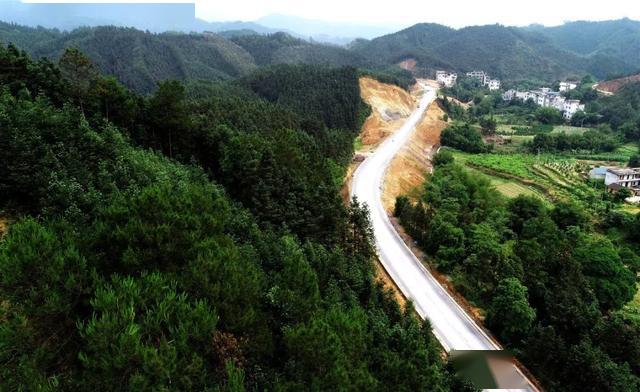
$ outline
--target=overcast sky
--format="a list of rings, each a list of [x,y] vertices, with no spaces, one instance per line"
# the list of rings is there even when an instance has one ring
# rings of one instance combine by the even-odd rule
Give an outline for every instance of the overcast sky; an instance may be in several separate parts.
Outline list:
[[[420,0],[317,0],[313,1],[303,0],[195,0],[197,16],[208,21],[254,20],[266,15],[277,13],[321,20],[376,25],[409,25],[419,22],[434,22],[456,27],[471,25],[500,23],[507,25],[527,25],[533,23],[540,23],[546,25],[555,25],[574,20],[599,20],[616,19],[624,17],[640,20],[640,1],[634,0],[453,0],[446,1]],[[30,0],[34,2],[133,2],[128,0]],[[137,0],[134,2],[167,2],[171,3],[194,2],[194,0]]]
[[[533,23],[554,25],[573,20],[602,20],[626,17],[640,20],[640,2],[636,0],[478,0],[451,0],[447,1],[419,0],[319,0],[313,1],[295,0],[197,0],[196,11],[199,17],[209,20],[252,20],[271,13],[278,13],[331,21],[350,22],[372,24],[398,24],[405,25],[421,22],[434,22],[456,27],[471,25],[499,23],[509,25],[527,25]]]

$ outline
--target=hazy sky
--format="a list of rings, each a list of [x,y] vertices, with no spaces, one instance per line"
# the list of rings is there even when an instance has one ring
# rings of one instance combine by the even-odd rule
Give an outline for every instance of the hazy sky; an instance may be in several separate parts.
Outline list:
[[[547,25],[556,25],[568,20],[600,20],[627,17],[640,20],[640,2],[636,0],[520,0],[451,0],[447,1],[419,0],[317,0],[313,1],[295,0],[197,0],[196,11],[199,16],[208,20],[252,20],[271,13],[280,13],[315,19],[373,24],[412,24],[418,22],[435,22],[456,27],[469,25],[499,23],[509,25],[526,25],[532,23],[541,23]]]
[[[420,0],[316,0],[312,1],[302,0],[195,0],[197,16],[208,21],[254,20],[266,15],[276,13],[329,21],[350,22],[361,24],[372,24],[408,25],[419,22],[434,22],[456,27],[471,25],[499,23],[507,25],[525,25],[533,23],[556,25],[565,21],[580,20],[597,20],[616,19],[624,17],[640,20],[640,2],[636,0],[453,0],[446,1]],[[32,0],[32,2],[132,2],[130,0]],[[186,2],[194,2],[194,0],[138,0],[134,2],[167,2],[171,3]]]

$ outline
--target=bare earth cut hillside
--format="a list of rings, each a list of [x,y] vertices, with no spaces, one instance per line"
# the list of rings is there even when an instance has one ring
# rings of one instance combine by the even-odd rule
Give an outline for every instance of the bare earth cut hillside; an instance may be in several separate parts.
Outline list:
[[[384,182],[383,195],[383,204],[388,213],[392,212],[397,197],[401,195],[417,196],[416,190],[425,182],[426,175],[431,169],[431,159],[439,147],[441,131],[446,127],[446,123],[443,119],[444,111],[436,104],[431,104],[411,136],[408,142],[394,158],[387,171]]]
[[[383,192],[383,202],[387,211],[391,211],[395,202],[396,197],[400,195],[412,195],[417,188],[423,183],[427,174],[431,168],[430,160],[437,149],[439,145],[441,131],[446,127],[446,122],[442,120],[444,115],[443,111],[437,104],[432,104],[427,110],[412,135],[409,141],[391,163],[385,178]],[[364,76],[360,81],[361,97],[372,107],[372,113],[366,121],[359,136],[362,146],[356,154],[368,154],[399,128],[414,109],[421,90],[415,87],[410,93],[394,85],[386,84]],[[349,168],[343,195],[348,198],[351,177],[357,163]]]
[[[635,74],[637,75],[633,75],[617,79],[602,82],[596,85],[596,89],[604,93],[614,94],[615,93],[627,84],[635,82],[640,82],[640,74]]]
[[[398,86],[382,83],[378,81],[367,77],[360,78],[361,95],[364,101],[372,107],[372,114],[366,121],[361,132],[360,136],[363,146],[368,147],[373,147],[377,145],[398,128],[401,123],[413,110],[415,106],[415,98],[410,94]]]

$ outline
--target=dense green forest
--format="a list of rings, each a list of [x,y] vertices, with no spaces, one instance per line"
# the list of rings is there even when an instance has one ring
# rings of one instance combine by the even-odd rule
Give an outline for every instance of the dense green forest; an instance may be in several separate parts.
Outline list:
[[[67,50],[57,65],[47,60],[32,61],[26,53],[12,46],[0,48],[0,216],[12,222],[0,242],[0,378],[3,390],[346,390],[460,391],[463,387],[446,371],[428,324],[420,322],[411,310],[403,311],[388,292],[374,282],[372,235],[366,208],[355,201],[345,208],[338,194],[342,170],[353,149],[353,137],[366,111],[358,95],[357,72],[353,69],[281,67],[254,74],[236,82],[212,86],[197,98],[178,81],[165,81],[150,97],[142,97],[100,73],[81,51]],[[325,89],[291,88],[300,84],[307,86],[330,85]]]
[[[448,69],[462,72],[481,68],[494,76],[511,82],[533,80],[550,82],[557,79],[580,78],[588,73],[600,78],[637,71],[637,62],[624,54],[638,52],[637,23],[623,20],[598,23],[592,25],[568,24],[560,28],[516,28],[497,25],[467,27],[458,30],[435,24],[418,24],[398,32],[371,40],[358,39],[345,47],[315,43],[294,37],[286,33],[259,34],[248,31],[221,33],[169,33],[155,34],[130,28],[110,27],[80,28],[66,33],[54,29],[32,28],[0,22],[0,42],[17,44],[35,58],[46,57],[58,60],[66,48],[75,47],[86,53],[104,74],[113,76],[127,87],[141,93],[149,93],[155,89],[157,82],[168,79],[184,80],[226,80],[247,75],[259,67],[278,64],[308,64],[368,68],[400,78],[399,85],[406,85],[405,77],[396,64],[407,59],[417,59],[416,75],[432,76],[435,69]],[[588,48],[573,31],[584,28],[589,32]],[[619,36],[626,32],[630,34],[622,41]]]
[[[432,257],[438,269],[450,276],[455,286],[465,297],[486,310],[486,323],[507,347],[512,349],[549,391],[634,391],[640,388],[640,320],[629,317],[619,310],[636,294],[636,275],[640,270],[640,245],[637,234],[640,230],[640,218],[614,212],[595,218],[580,204],[573,202],[560,202],[550,206],[536,197],[522,196],[508,200],[497,191],[485,177],[473,174],[455,162],[450,153],[443,151],[435,160],[437,166],[434,174],[429,178],[417,203],[411,203],[405,196],[397,199],[395,212],[402,224],[423,249]]]
[[[369,62],[359,55],[341,47],[312,43],[281,33],[268,35],[242,34],[226,36],[210,33],[195,34],[171,33],[154,34],[130,28],[110,27],[79,28],[70,32],[63,32],[41,28],[31,28],[0,22],[0,42],[16,44],[36,58],[45,57],[58,60],[66,48],[78,48],[88,55],[103,74],[112,75],[127,87],[141,93],[148,93],[154,90],[158,82],[168,79],[183,80],[225,80],[249,74],[260,66],[279,64],[306,64],[366,67]]]
[[[536,31],[548,37],[558,46],[576,53],[593,57],[595,66],[599,62],[617,62],[633,69],[629,71],[636,71],[640,62],[640,22],[628,19],[594,22],[580,21],[567,23],[553,27],[531,26],[529,30]]]
[[[394,33],[368,41],[363,40],[355,41],[352,45],[352,50],[375,61],[382,63],[397,63],[408,58],[417,60],[417,72],[429,75],[435,69],[447,69],[464,72],[479,68],[488,72],[493,76],[510,81],[525,80],[539,80],[548,81],[570,77],[579,77],[588,72],[600,78],[611,75],[629,72],[637,69],[637,63],[623,61],[625,56],[616,57],[601,53],[591,55],[576,53],[558,45],[550,38],[540,32],[527,29],[494,25],[466,27],[458,30],[435,24],[422,23]]]

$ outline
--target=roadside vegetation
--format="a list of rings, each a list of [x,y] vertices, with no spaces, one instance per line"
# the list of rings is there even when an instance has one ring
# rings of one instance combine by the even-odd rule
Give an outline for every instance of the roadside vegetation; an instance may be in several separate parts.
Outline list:
[[[636,350],[640,337],[640,322],[631,313],[636,292],[636,277],[640,269],[639,245],[636,234],[640,227],[640,219],[612,211],[596,218],[578,201],[570,200],[545,203],[538,197],[519,194],[516,198],[505,198],[486,177],[473,174],[455,159],[440,159],[433,175],[429,178],[417,203],[412,203],[405,197],[397,198],[395,214],[408,232],[426,252],[437,269],[448,276],[459,292],[486,312],[485,324],[497,335],[550,390],[583,391],[587,384],[589,390],[635,390],[640,387],[640,351]],[[534,177],[513,163],[502,163],[512,168],[513,173]],[[617,234],[608,234],[612,228]]]
[[[585,99],[588,103],[586,112],[566,124],[558,111],[539,108],[531,102],[505,103],[499,96],[477,88],[466,91],[463,83],[455,93],[472,99],[466,108],[444,95],[439,102],[453,122],[443,133],[458,136],[441,138],[443,147],[434,159],[435,169],[417,200],[399,197],[396,202],[395,214],[403,226],[428,256],[430,263],[449,278],[457,290],[482,311],[485,323],[523,362],[549,390],[581,391],[585,390],[628,391],[640,389],[640,320],[638,313],[638,274],[640,270],[640,216],[636,207],[623,203],[623,198],[607,192],[602,181],[588,180],[589,169],[601,165],[639,165],[638,155],[640,107],[636,98],[640,84],[621,91],[622,97],[599,97],[585,87],[571,93],[572,98]],[[455,92],[451,89],[443,89],[446,95]]]

